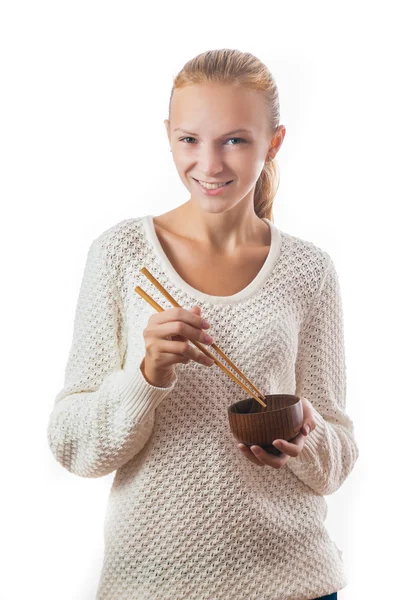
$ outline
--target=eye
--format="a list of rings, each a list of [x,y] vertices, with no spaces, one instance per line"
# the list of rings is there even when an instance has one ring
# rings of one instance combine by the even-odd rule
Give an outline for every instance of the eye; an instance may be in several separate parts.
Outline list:
[[[234,140],[238,140],[242,143],[246,143],[246,140],[245,140],[241,138],[231,138],[227,141]],[[239,145],[237,144],[232,144],[235,145]]]
[[[239,140],[241,144],[242,143],[246,143],[246,140],[245,140],[241,138],[228,138],[230,139],[226,141],[237,140]],[[185,138],[180,138],[179,141],[192,140],[196,139],[192,137],[183,137]],[[233,145],[239,145],[237,144],[230,144]]]

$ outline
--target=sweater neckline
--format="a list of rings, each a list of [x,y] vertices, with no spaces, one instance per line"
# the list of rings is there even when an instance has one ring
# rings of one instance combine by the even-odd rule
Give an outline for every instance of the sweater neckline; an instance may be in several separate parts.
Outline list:
[[[261,268],[253,280],[244,288],[235,294],[228,296],[216,296],[205,293],[193,287],[184,280],[176,270],[165,253],[157,235],[153,219],[154,215],[149,215],[142,216],[141,220],[146,236],[153,246],[156,254],[164,266],[169,277],[176,285],[187,293],[200,301],[215,304],[229,304],[238,302],[248,298],[256,292],[265,282],[272,272],[280,252],[282,238],[280,230],[267,218],[262,219],[269,225],[271,234],[271,243],[269,252]]]

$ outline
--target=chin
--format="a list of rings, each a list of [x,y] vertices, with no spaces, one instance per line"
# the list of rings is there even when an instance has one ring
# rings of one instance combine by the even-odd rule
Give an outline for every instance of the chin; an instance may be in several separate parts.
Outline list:
[[[212,197],[208,199],[203,199],[200,201],[197,199],[192,201],[196,203],[201,211],[208,214],[222,214],[232,209],[236,205],[231,202],[229,203],[220,199]]]

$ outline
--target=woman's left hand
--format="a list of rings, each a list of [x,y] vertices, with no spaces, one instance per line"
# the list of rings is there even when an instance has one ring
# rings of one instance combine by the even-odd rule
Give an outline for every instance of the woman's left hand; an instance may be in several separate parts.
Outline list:
[[[267,452],[261,446],[254,445],[249,448],[243,444],[238,444],[240,451],[252,462],[258,466],[270,466],[276,469],[282,468],[288,461],[290,457],[297,457],[303,449],[304,443],[307,435],[316,428],[316,423],[313,418],[312,407],[311,403],[305,398],[301,397],[303,409],[303,424],[300,431],[296,437],[291,440],[291,442],[280,439],[274,440],[273,445],[281,451],[280,455],[276,456]]]

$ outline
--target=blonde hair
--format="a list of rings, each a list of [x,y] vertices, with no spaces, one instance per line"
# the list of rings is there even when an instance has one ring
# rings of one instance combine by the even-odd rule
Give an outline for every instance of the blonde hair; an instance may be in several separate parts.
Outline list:
[[[185,64],[179,73],[175,76],[169,102],[169,120],[170,118],[172,97],[175,89],[179,89],[192,84],[201,84],[209,82],[242,86],[261,91],[264,97],[270,129],[274,132],[278,128],[280,117],[280,111],[278,91],[274,78],[264,63],[250,53],[232,49],[218,49],[205,52],[196,56]],[[254,196],[254,206],[255,212],[259,218],[267,218],[273,222],[273,201],[279,185],[279,175],[278,168],[274,160],[270,160],[265,164],[256,184]]]

